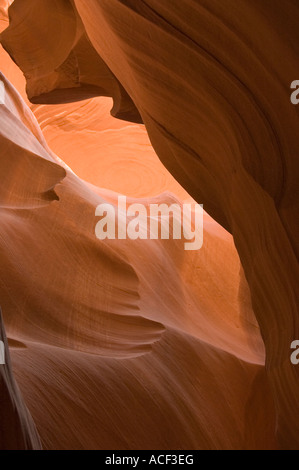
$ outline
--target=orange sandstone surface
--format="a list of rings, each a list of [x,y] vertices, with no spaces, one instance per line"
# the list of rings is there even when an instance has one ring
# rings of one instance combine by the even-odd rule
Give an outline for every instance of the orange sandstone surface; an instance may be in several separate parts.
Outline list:
[[[299,448],[298,369],[290,363],[290,343],[298,337],[298,165],[296,160],[298,113],[289,98],[289,84],[296,78],[299,8],[294,1],[226,0],[30,0],[0,1],[0,77],[5,89],[5,101],[0,106],[0,208],[1,218],[0,241],[1,277],[0,281],[1,337],[13,359],[0,368],[0,392],[8,406],[0,406],[0,448],[89,449],[258,449]],[[128,196],[128,201],[146,204],[196,202],[204,204],[204,243],[200,251],[185,251],[183,240],[98,240],[95,235],[95,208],[104,201],[116,204],[119,193]]]

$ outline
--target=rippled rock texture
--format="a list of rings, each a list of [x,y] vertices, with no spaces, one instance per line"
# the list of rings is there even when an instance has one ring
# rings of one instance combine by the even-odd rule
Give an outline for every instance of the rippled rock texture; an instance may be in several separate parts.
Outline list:
[[[290,343],[299,338],[298,315],[298,110],[290,102],[290,83],[298,76],[299,7],[293,0],[220,0],[25,0],[15,0],[7,13],[8,2],[1,1],[2,21],[7,27],[1,35],[0,42],[24,74],[33,116],[27,105],[21,76],[5,52],[1,50],[1,68],[23,95],[23,99],[5,79],[7,102],[0,110],[2,155],[1,160],[1,259],[4,273],[0,294],[7,331],[13,340],[27,344],[13,352],[15,373],[46,448],[298,448],[299,372],[290,362]],[[116,201],[116,192],[144,198],[144,202],[196,199],[214,219],[205,215],[205,239],[202,251],[186,254],[179,242],[149,241],[146,250],[141,242],[98,242],[94,237],[94,210],[99,201]],[[108,116],[109,101],[94,96],[113,97],[112,115],[128,122],[118,121]],[[144,124],[152,145],[161,161],[157,160],[141,124]],[[78,173],[78,178],[62,160]]]

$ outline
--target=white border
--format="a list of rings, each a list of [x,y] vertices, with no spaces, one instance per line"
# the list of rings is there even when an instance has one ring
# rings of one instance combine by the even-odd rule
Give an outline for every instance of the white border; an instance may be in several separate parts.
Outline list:
[[[0,78],[0,105],[3,104],[5,104],[5,88],[4,83]]]

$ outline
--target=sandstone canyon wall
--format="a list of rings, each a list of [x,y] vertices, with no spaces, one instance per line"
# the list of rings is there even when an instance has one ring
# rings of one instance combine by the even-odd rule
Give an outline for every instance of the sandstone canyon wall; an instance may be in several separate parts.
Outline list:
[[[9,340],[22,347],[12,347],[13,368],[23,395],[36,424],[44,448],[179,449],[208,449],[299,448],[299,369],[290,363],[290,343],[299,338],[298,309],[298,109],[290,103],[290,84],[298,74],[299,7],[296,1],[261,0],[87,0],[15,0],[8,10],[8,2],[2,1],[1,67],[7,100],[0,110],[1,134],[1,280],[0,299]],[[198,253],[184,252],[181,241],[146,241],[110,241],[100,242],[94,238],[95,208],[102,200],[115,203],[118,191],[146,204],[156,201],[184,201],[193,199],[205,207],[204,246]],[[30,418],[22,427],[31,435],[31,446],[39,446]],[[113,98],[112,117],[108,115],[110,100],[97,96]]]

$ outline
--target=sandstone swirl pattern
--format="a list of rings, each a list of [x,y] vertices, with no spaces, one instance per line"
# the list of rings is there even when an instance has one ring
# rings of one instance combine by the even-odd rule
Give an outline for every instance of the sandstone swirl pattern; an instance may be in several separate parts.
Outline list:
[[[56,447],[55,424],[59,427],[59,413],[54,411],[53,429],[47,433],[38,392],[48,380],[66,423],[60,441],[64,447],[88,446],[151,447],[239,448],[264,447],[298,448],[298,371],[289,361],[291,342],[299,337],[298,316],[298,111],[289,101],[289,87],[298,72],[299,8],[295,1],[261,0],[120,0],[28,1],[22,10],[22,0],[15,0],[10,9],[10,25],[1,36],[2,44],[26,75],[28,96],[33,103],[52,103],[90,98],[98,94],[114,98],[113,115],[145,125],[154,148],[165,167],[193,198],[204,205],[211,216],[232,234],[250,290],[252,305],[266,350],[266,364],[264,370],[262,349],[252,315],[246,281],[239,282],[237,260],[232,266],[223,291],[228,303],[218,303],[213,282],[205,284],[203,275],[194,276],[193,265],[211,273],[208,253],[214,253],[221,266],[236,256],[223,247],[231,243],[229,236],[210,220],[208,242],[197,260],[180,259],[178,248],[151,244],[146,265],[142,246],[95,246],[92,237],[92,209],[99,198],[115,197],[95,190],[78,179],[51,153],[32,120],[24,122],[21,98],[12,98],[17,104],[14,120],[27,138],[20,143],[8,127],[5,136],[8,147],[17,146],[18,150],[2,169],[10,168],[0,200],[5,222],[3,253],[9,280],[0,293],[8,332],[31,344],[26,367],[19,368],[22,352],[15,353],[16,371],[24,394],[47,447]],[[51,253],[41,250],[39,261],[27,259],[12,230],[19,226],[24,246],[53,246]],[[125,428],[129,415],[119,415],[133,395],[137,421],[144,422],[144,434]],[[101,416],[104,431],[94,441],[87,416]],[[72,432],[72,420],[79,416],[84,424],[81,441]],[[161,435],[148,438],[163,413]],[[174,423],[185,429],[178,442],[171,431]],[[62,371],[62,386],[54,385],[56,367]],[[113,393],[115,409],[110,409],[104,398]],[[208,390],[223,394],[220,408],[219,397],[203,394]],[[217,286],[225,280],[215,267]],[[51,261],[52,271],[42,272],[42,267]],[[82,363],[87,364],[84,379],[80,378]],[[27,287],[17,276],[26,272]],[[21,186],[13,184],[17,169]],[[10,292],[18,296],[13,309]],[[230,376],[233,383],[228,391],[225,385]],[[92,283],[100,285],[95,297]],[[94,394],[102,398],[91,405]],[[29,292],[32,285],[38,286],[37,292]],[[31,368],[36,359],[41,367]],[[50,34],[53,22],[57,34]],[[78,225],[78,213],[85,215]],[[146,274],[141,268],[152,265]],[[55,238],[51,234],[50,227],[55,227]],[[92,263],[97,252],[97,267]],[[53,15],[53,3],[59,15]]]

